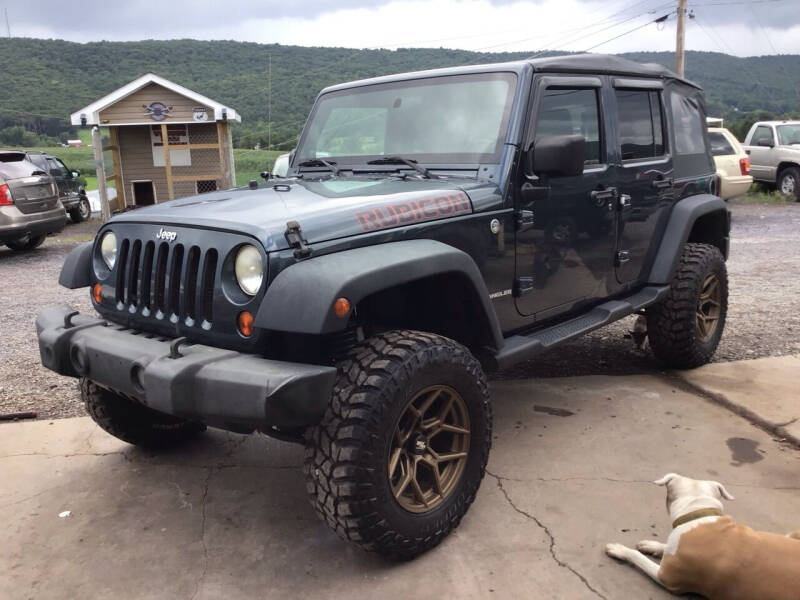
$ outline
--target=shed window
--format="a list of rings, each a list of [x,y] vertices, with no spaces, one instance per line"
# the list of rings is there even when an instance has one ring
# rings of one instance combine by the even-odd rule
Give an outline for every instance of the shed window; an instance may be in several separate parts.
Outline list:
[[[619,130],[619,138],[622,160],[630,160],[658,157],[665,154],[663,119],[660,100],[658,92],[645,90],[631,90],[619,89],[615,92],[617,103],[617,115]]]
[[[200,194],[215,191],[217,190],[217,180],[197,180],[196,185],[197,193]]]

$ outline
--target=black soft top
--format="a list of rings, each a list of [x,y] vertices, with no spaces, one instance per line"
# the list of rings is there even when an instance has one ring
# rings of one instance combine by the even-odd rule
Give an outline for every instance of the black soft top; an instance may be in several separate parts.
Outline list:
[[[533,66],[535,71],[544,72],[571,72],[614,75],[624,75],[661,78],[678,80],[699,89],[699,85],[683,78],[664,66],[656,63],[639,63],[614,55],[592,54],[576,54],[532,59],[528,62]]]
[[[509,71],[519,73],[524,69],[530,67],[539,72],[567,72],[656,78],[680,82],[700,90],[700,86],[679,76],[662,65],[653,63],[642,64],[613,55],[593,54],[576,54],[523,60],[503,63],[485,64],[441,68],[431,70],[383,76],[333,85],[322,90],[320,95],[330,92],[349,88],[429,77],[475,73]]]

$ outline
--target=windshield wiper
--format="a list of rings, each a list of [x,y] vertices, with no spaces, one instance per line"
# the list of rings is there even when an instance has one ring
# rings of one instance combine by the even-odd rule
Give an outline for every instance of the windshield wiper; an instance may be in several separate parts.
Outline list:
[[[298,164],[299,167],[310,167],[319,166],[326,167],[332,171],[333,175],[338,175],[340,171],[335,162],[326,160],[319,158],[307,160]]]
[[[415,170],[421,174],[426,178],[433,178],[429,170],[419,165],[415,161],[398,156],[388,156],[366,162],[370,165],[391,164],[403,164]]]

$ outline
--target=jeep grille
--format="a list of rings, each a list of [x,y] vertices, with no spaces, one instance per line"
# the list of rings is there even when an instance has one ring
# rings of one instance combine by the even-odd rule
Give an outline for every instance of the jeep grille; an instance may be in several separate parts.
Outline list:
[[[132,312],[141,311],[144,316],[151,314],[160,319],[168,316],[188,323],[213,323],[213,297],[218,258],[218,251],[213,248],[204,250],[195,245],[187,247],[179,243],[133,240],[126,238],[120,242],[115,298],[119,309],[126,309]]]

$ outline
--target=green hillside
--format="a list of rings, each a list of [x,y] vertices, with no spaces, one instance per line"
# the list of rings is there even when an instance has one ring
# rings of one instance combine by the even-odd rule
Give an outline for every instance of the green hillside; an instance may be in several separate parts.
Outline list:
[[[521,58],[527,53],[479,54],[461,50],[433,49],[361,50],[272,45],[226,41],[200,41],[192,40],[77,43],[55,40],[4,38],[0,40],[3,80],[0,90],[0,143],[47,143],[47,138],[31,139],[29,131],[53,138],[74,135],[65,119],[72,112],[149,70],[236,108],[243,116],[243,124],[234,128],[235,144],[240,147],[267,146],[268,95],[268,66],[270,54],[272,65],[272,145],[277,149],[291,148],[318,90],[330,84],[385,74],[470,63],[505,61]],[[687,56],[687,76],[705,86],[711,114],[734,118],[751,111],[765,110],[775,114],[796,113],[800,108],[800,56],[793,55],[739,58],[719,53],[689,52]],[[635,60],[673,65],[672,53],[635,53],[624,55]]]

